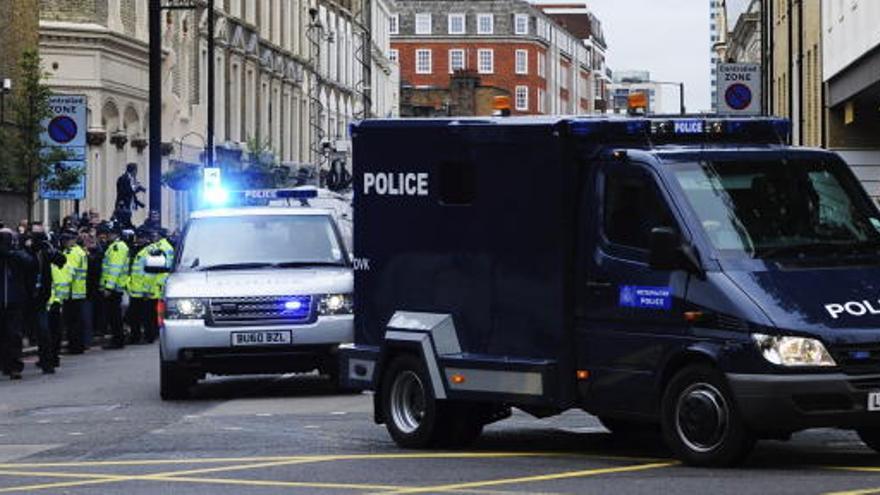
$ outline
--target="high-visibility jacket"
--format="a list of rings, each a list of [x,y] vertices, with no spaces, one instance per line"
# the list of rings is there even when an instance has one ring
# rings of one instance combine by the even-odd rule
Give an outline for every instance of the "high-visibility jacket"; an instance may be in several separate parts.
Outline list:
[[[170,268],[173,267],[175,254],[174,248],[168,240],[163,238],[152,245],[154,251],[156,250],[161,251],[165,258],[166,262],[166,267]],[[157,300],[162,298],[169,274],[167,273],[163,273],[159,274],[154,274],[154,282],[152,298]]]
[[[102,263],[102,269],[100,281],[100,287],[105,290],[117,292],[122,292],[126,290],[127,282],[129,275],[129,249],[126,243],[120,240],[115,240],[108,248],[104,255]]]
[[[147,259],[150,255],[150,252],[156,248],[152,245],[147,245],[138,251],[132,260],[130,274],[128,282],[128,293],[130,297],[137,298],[151,298],[153,293],[155,277],[145,272],[145,264]]]
[[[87,284],[88,256],[85,250],[77,244],[63,252],[68,260],[64,268],[68,271],[71,278],[71,299],[76,300],[81,300],[87,298]]]
[[[72,278],[69,270],[65,269],[67,267],[59,267],[55,264],[51,264],[51,275],[52,283],[50,297],[47,306],[47,310],[54,304],[61,304],[65,301],[70,299],[71,295],[71,288]]]

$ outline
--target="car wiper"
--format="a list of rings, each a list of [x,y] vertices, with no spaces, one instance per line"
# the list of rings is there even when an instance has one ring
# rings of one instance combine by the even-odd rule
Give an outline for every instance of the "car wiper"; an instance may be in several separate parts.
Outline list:
[[[272,267],[277,268],[299,268],[322,267],[342,267],[346,266],[344,263],[340,262],[312,261],[295,261],[291,262],[282,262],[273,264]]]
[[[273,264],[264,262],[250,262],[246,263],[233,263],[212,265],[199,268],[198,271],[216,271],[233,270],[254,269],[269,268],[273,266]]]

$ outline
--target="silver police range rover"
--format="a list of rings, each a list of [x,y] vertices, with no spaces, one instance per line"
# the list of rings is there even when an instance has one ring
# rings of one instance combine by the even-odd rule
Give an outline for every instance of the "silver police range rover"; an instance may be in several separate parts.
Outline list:
[[[336,353],[339,345],[353,341],[353,276],[350,257],[331,212],[307,208],[250,207],[201,211],[193,214],[186,228],[173,271],[168,281],[164,300],[160,309],[161,397],[166,400],[187,398],[192,386],[209,373],[224,375],[305,372],[317,369],[334,380],[338,380]]]

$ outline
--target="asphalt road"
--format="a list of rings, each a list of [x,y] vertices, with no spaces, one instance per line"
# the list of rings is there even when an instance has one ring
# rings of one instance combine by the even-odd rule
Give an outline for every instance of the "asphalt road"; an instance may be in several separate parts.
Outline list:
[[[92,351],[82,356],[63,357],[62,367],[55,376],[42,376],[31,363],[22,382],[0,381],[0,493],[91,494],[361,494],[456,493],[492,495],[510,493],[572,494],[825,494],[880,494],[880,458],[847,432],[820,430],[797,435],[791,442],[762,442],[745,467],[723,470],[695,469],[678,465],[654,437],[626,441],[609,435],[591,416],[574,412],[540,421],[521,413],[488,428],[486,434],[467,452],[404,451],[393,445],[383,427],[371,423],[372,399],[367,395],[333,395],[321,377],[305,376],[211,379],[199,386],[193,401],[164,403],[158,397],[157,347],[141,346],[118,351]]]

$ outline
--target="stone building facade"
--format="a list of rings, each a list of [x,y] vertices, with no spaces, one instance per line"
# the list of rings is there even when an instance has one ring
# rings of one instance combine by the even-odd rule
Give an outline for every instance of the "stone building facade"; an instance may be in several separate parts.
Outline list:
[[[388,0],[215,0],[215,137],[218,158],[240,157],[252,138],[268,144],[277,160],[294,168],[306,167],[315,170],[328,165],[329,157],[344,157],[349,150],[346,126],[355,118],[392,115],[396,106],[396,66],[388,59],[389,37],[368,37],[371,30],[386,33],[391,13]],[[89,142],[86,197],[79,205],[82,210],[95,209],[109,217],[115,197],[115,181],[129,161],[138,163],[141,183],[147,184],[148,75],[148,0],[0,0],[32,4],[37,7],[39,48],[52,87],[57,93],[84,94],[88,97]],[[196,0],[197,9],[162,12],[163,170],[182,164],[201,164],[207,125],[207,1]],[[188,213],[187,195],[163,188],[163,224],[179,226]],[[42,205],[40,215],[53,220],[74,210],[72,201]],[[143,219],[143,211],[134,220]]]

